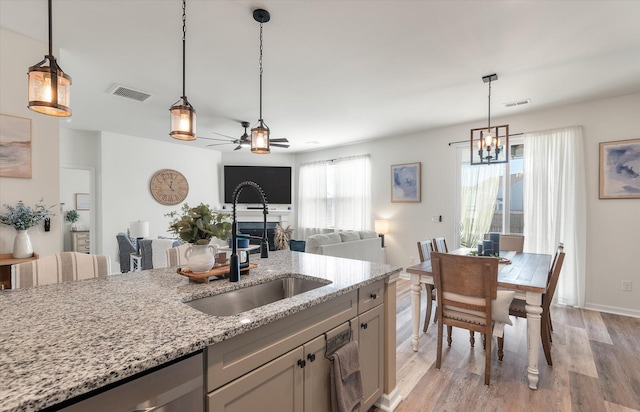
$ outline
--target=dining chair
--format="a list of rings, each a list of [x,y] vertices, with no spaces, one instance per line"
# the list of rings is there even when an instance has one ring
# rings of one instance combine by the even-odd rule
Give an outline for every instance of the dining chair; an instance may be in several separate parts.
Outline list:
[[[424,282],[426,293],[427,300],[426,305],[426,313],[425,320],[423,328],[423,332],[426,333],[430,322],[433,302],[436,299],[435,286]],[[420,262],[424,262],[431,259],[431,253],[434,252],[433,244],[431,239],[427,240],[417,242],[419,254]]]
[[[553,366],[550,352],[552,339],[551,334],[552,330],[550,310],[550,306],[553,298],[565,256],[563,243],[560,243],[556,250],[552,264],[548,275],[546,292],[542,295],[541,337],[543,348],[546,360],[549,366]],[[509,310],[510,315],[522,318],[526,318],[526,302],[522,299],[514,299],[511,304]]]
[[[524,235],[514,234],[500,234],[500,249],[507,251],[513,251],[522,253],[523,251],[524,239]]]
[[[192,246],[188,243],[184,243],[184,244],[174,247],[165,250],[167,263],[168,267],[172,267],[176,266],[185,265],[189,262],[185,255],[187,250]]]
[[[111,270],[111,262],[109,256],[104,256],[72,252],[62,252],[56,254],[43,257],[33,261],[12,265],[11,271],[12,283],[14,289],[27,287],[93,278],[109,275]]]
[[[437,296],[437,313],[438,333],[436,370],[441,368],[442,352],[443,326],[447,324],[448,340],[448,345],[451,346],[451,335],[453,326],[479,332],[489,337],[493,335],[493,325],[492,302],[497,298],[497,285],[498,263],[497,259],[456,255],[435,252],[431,254],[432,270]],[[489,385],[491,362],[491,339],[487,337],[485,352],[485,385]]]
[[[433,239],[433,245],[436,251],[442,253],[448,253],[448,250],[445,237],[437,237]]]

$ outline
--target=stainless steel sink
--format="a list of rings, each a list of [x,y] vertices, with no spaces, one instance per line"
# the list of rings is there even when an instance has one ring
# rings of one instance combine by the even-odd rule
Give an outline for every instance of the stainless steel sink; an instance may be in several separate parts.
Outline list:
[[[273,280],[268,282],[239,289],[191,301],[185,303],[190,306],[207,314],[217,316],[230,316],[243,312],[302,293],[324,286],[330,283],[307,279],[291,277],[286,277]]]

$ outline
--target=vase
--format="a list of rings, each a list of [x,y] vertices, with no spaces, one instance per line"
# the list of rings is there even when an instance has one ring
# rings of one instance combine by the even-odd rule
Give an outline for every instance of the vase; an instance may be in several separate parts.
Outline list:
[[[187,259],[189,268],[192,273],[208,273],[215,264],[215,256],[217,253],[217,247],[214,245],[192,245],[185,251],[185,258]]]
[[[13,250],[12,254],[13,258],[27,258],[33,256],[33,248],[27,230],[18,230],[14,240]]]

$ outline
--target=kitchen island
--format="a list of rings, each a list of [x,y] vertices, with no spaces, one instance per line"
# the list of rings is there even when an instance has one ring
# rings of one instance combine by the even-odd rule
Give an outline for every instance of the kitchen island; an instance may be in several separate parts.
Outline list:
[[[85,394],[97,392],[103,388],[188,355],[209,349],[215,351],[215,345],[259,328],[268,328],[270,324],[382,280],[391,287],[385,287],[385,336],[385,372],[383,397],[390,406],[400,401],[395,386],[395,342],[395,307],[395,279],[402,268],[395,266],[288,251],[277,251],[267,259],[251,258],[259,266],[234,284],[224,279],[205,284],[189,283],[188,279],[175,273],[176,268],[154,269],[146,271],[114,275],[102,278],[0,292],[0,411],[34,411],[53,406]],[[285,276],[292,276],[330,282],[325,286],[233,316],[218,317],[205,314],[186,305],[188,301],[225,292]]]

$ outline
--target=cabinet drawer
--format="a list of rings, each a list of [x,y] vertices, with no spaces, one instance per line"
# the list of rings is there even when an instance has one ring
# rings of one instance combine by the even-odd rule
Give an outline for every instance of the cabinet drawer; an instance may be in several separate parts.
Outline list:
[[[384,280],[380,280],[372,284],[365,286],[359,289],[358,309],[358,313],[360,314],[384,302]]]

